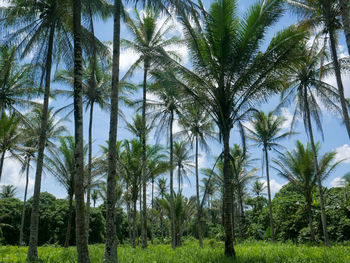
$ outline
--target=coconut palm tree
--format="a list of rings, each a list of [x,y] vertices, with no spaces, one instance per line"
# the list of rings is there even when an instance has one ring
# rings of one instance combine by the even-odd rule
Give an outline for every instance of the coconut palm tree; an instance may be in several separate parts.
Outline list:
[[[175,141],[174,144],[174,153],[173,151],[175,166],[177,167],[178,187],[178,192],[182,191],[181,187],[183,184],[184,177],[190,184],[190,181],[187,175],[188,173],[192,173],[191,169],[195,166],[194,165],[191,160],[192,160],[194,156],[190,154],[190,149],[186,147],[188,146],[186,141],[181,141],[179,142]]]
[[[0,118],[0,181],[4,165],[5,157],[6,153],[9,153],[11,157],[21,161],[22,159],[18,152],[20,148],[20,143],[23,138],[23,134],[19,133],[20,121],[19,117],[17,117],[15,113],[10,116],[6,116],[8,115],[4,112]]]
[[[159,178],[157,182],[158,196],[157,203],[160,197],[161,200],[162,199],[164,198],[168,191],[167,182],[166,178]],[[160,219],[160,223],[161,239],[163,243],[164,241],[164,234],[163,217],[163,210],[160,210],[160,215],[159,213]]]
[[[183,129],[183,130],[179,132],[180,136],[185,138],[191,145],[195,144],[195,164],[196,186],[197,207],[198,211],[198,231],[199,243],[202,248],[203,246],[201,228],[200,219],[201,213],[200,208],[199,183],[199,167],[198,162],[199,150],[199,146],[204,150],[208,151],[207,139],[216,139],[216,134],[214,130],[214,123],[209,113],[198,103],[191,103],[185,106],[185,112],[183,113],[184,117],[180,119],[179,123]]]
[[[345,37],[348,49],[348,53],[350,54],[350,26],[349,5],[348,1],[344,0],[337,0],[339,1],[339,5],[343,27],[344,33],[345,33]]]
[[[252,188],[252,191],[256,197],[258,197],[266,195],[265,191],[267,187],[264,182],[262,182],[258,180],[254,181]]]
[[[280,148],[282,146],[278,142],[291,134],[288,132],[282,132],[282,128],[285,121],[284,117],[274,115],[274,113],[270,111],[267,115],[262,111],[254,113],[254,119],[251,121],[252,129],[246,128],[250,134],[248,138],[255,142],[257,146],[262,148],[264,154],[264,158],[266,171],[267,183],[268,195],[269,213],[270,219],[271,237],[274,241],[274,229],[273,218],[272,214],[273,210],[271,200],[270,174],[269,171],[269,156],[268,154],[269,150],[274,149]]]
[[[146,126],[146,112],[147,90],[147,83],[149,72],[154,66],[153,55],[156,52],[166,53],[174,57],[177,57],[176,52],[166,51],[166,49],[180,44],[180,38],[177,36],[167,37],[174,26],[170,25],[171,17],[167,17],[163,23],[161,20],[161,12],[159,9],[155,10],[151,6],[147,6],[143,15],[140,14],[135,7],[136,18],[134,22],[129,16],[125,21],[131,35],[132,40],[122,39],[122,45],[138,54],[139,56],[138,60],[131,66],[130,70],[126,73],[126,77],[133,74],[137,68],[143,68],[143,87],[142,110],[142,119],[141,140],[143,144],[143,155],[142,159],[144,164],[143,176],[142,193],[143,199],[142,222],[141,226],[142,238],[142,247],[147,248],[147,218],[146,213],[147,209],[146,182],[146,164],[147,160],[146,151],[146,136],[145,132]]]
[[[340,13],[341,9],[338,1],[326,0],[300,0],[296,1],[292,0],[287,1],[296,12],[304,17],[303,23],[317,30],[321,27],[321,31],[329,37],[329,48],[330,48],[333,65],[333,69],[335,74],[338,88],[339,98],[341,106],[344,123],[346,127],[349,138],[350,138],[350,120],[346,100],[344,93],[344,88],[342,80],[341,71],[341,63],[338,57],[336,42],[337,35],[337,30],[340,29]]]
[[[308,213],[310,230],[312,242],[315,242],[315,239],[313,225],[312,209],[313,195],[313,191],[320,176],[321,181],[325,180],[334,170],[341,161],[335,162],[335,158],[336,152],[328,152],[319,158],[319,171],[317,174],[314,170],[316,166],[314,164],[315,159],[314,156],[314,151],[308,142],[305,146],[299,141],[296,142],[296,147],[292,152],[288,151],[278,157],[278,159],[274,160],[278,167],[277,168],[279,175],[289,180],[295,187],[298,191],[304,195],[306,204],[306,209]],[[318,154],[320,148],[319,142],[315,146]]]
[[[3,184],[2,189],[0,193],[0,198],[13,198],[15,197],[16,193],[17,190],[15,186],[11,185],[4,185]]]
[[[209,13],[203,10],[204,23],[192,23],[184,11],[181,17],[185,30],[186,41],[190,49],[193,63],[193,70],[191,71],[177,64],[177,69],[181,74],[178,85],[184,86],[190,94],[208,109],[219,129],[221,141],[223,142],[224,170],[225,177],[224,188],[224,201],[225,255],[234,256],[231,219],[232,215],[232,197],[231,170],[229,146],[230,140],[230,132],[234,126],[240,127],[241,122],[251,110],[254,105],[267,99],[269,94],[276,91],[279,86],[279,77],[288,61],[296,58],[291,53],[300,39],[304,36],[293,27],[280,32],[273,38],[265,51],[261,50],[261,42],[266,35],[267,29],[276,22],[282,13],[282,1],[274,0],[268,0],[252,5],[241,19],[237,15],[237,1],[227,0],[217,0],[212,3]]]
[[[331,63],[324,65],[322,61],[327,55],[325,48],[319,44],[320,39],[316,38],[310,47],[305,46],[300,50],[302,59],[298,65],[291,65],[290,69],[286,70],[287,88],[285,98],[290,101],[293,100],[295,105],[294,116],[300,116],[303,120],[305,129],[309,138],[311,146],[314,152],[313,157],[316,160],[312,163],[315,165],[314,173],[318,173],[317,149],[314,139],[314,133],[312,123],[312,118],[323,137],[323,133],[321,121],[321,110],[320,105],[323,105],[330,112],[342,112],[338,105],[339,95],[338,90],[321,79],[320,74],[326,75],[333,71],[334,65],[335,64]],[[325,244],[328,245],[328,236],[324,201],[321,178],[317,179],[321,206],[321,215]],[[294,122],[293,120],[291,127],[293,127]]]
[[[21,154],[25,156],[21,171],[22,173],[26,172],[26,180],[25,189],[22,212],[19,245],[23,245],[23,233],[25,218],[25,209],[27,197],[27,193],[29,180],[29,170],[31,166],[31,162],[35,159],[35,153],[37,149],[40,133],[42,114],[42,109],[40,106],[36,106],[28,113],[23,117],[28,121],[25,121],[23,127],[21,127],[20,132],[25,136],[21,143]],[[59,118],[58,115],[59,111],[53,112],[53,108],[51,106],[48,110],[48,115],[47,136],[46,147],[49,152],[53,152],[56,147],[55,141],[67,131],[64,125],[65,118]]]
[[[19,65],[19,64],[16,58],[16,47],[9,48],[8,46],[0,47],[0,112],[1,116],[7,109],[11,112],[15,112],[17,115],[22,116],[21,109],[38,104],[32,100],[37,96],[38,90],[34,84],[30,75],[32,67],[27,65]]]

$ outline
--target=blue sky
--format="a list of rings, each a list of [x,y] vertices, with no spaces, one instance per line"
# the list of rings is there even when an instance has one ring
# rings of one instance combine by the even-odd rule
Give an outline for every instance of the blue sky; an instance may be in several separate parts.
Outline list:
[[[323,115],[323,125],[325,141],[321,141],[322,139],[320,133],[316,132],[316,140],[320,140],[322,145],[321,153],[337,150],[337,159],[350,158],[350,143],[345,128],[341,123],[339,116],[332,115],[324,110]],[[109,113],[103,112],[96,107],[93,129],[94,139],[94,153],[99,154],[99,145],[103,144],[108,137],[109,127]],[[1,184],[12,184],[18,187],[18,197],[22,199],[24,186],[24,176],[19,176],[19,165],[14,161],[8,159],[5,163],[3,178]],[[61,198],[68,196],[63,187],[60,186],[56,180],[48,174],[43,176],[42,187],[42,191],[47,191]],[[113,23],[112,18],[105,22],[101,21],[96,21],[95,30],[97,37],[102,41],[112,41]],[[221,145],[217,142],[210,142],[211,153],[201,152],[200,163],[200,168],[211,168],[215,157],[221,152]],[[293,14],[286,12],[277,24],[271,28],[266,36],[266,42],[263,47],[268,43],[274,34],[278,31],[298,21]],[[335,186],[341,176],[350,170],[350,159],[339,166],[337,170],[324,182],[327,187]],[[304,144],[307,140],[302,123],[298,122],[296,126],[296,130],[299,134],[283,141],[282,144],[289,149],[293,149],[296,139],[300,139]],[[123,50],[121,56],[121,75],[123,75],[127,69],[138,56],[126,50]],[[272,189],[275,194],[286,181],[277,175],[275,171],[271,168]],[[195,189],[194,176],[190,174],[190,183],[185,181],[184,188],[184,193],[188,196],[195,194]],[[125,128],[125,123],[120,121],[118,132],[118,139],[129,139],[133,137]],[[249,150],[253,158],[259,159],[256,163],[256,167],[261,167],[262,150],[251,146]],[[280,100],[276,96],[271,98],[267,104],[261,105],[260,109],[267,111],[274,109]],[[292,115],[293,105],[291,107],[283,109],[282,114],[287,120],[285,127],[287,131],[290,124]],[[255,1],[251,0],[239,0],[238,5],[239,11],[243,12]],[[348,54],[345,46],[344,37],[340,36],[338,52],[344,56]],[[345,94],[350,98],[350,80],[349,76],[344,76],[343,82],[345,87]],[[60,100],[51,102],[51,106],[59,107],[67,104],[67,99],[58,99]],[[123,107],[124,112],[130,122],[135,113],[134,110]],[[240,137],[237,132],[232,131],[231,146],[235,143],[240,143]],[[34,171],[32,168],[30,178],[29,196],[33,194]],[[85,141],[87,141],[88,119],[85,113],[84,125],[85,129]],[[180,48],[179,52],[184,56],[184,60],[188,62],[188,56],[185,48]],[[125,25],[122,25],[122,38],[129,38]],[[140,71],[134,78],[137,84],[140,80]],[[334,78],[330,78],[326,81],[334,85],[336,84]],[[69,130],[73,133],[73,123],[67,123]],[[207,0],[204,3],[208,10],[211,1]],[[153,134],[150,139],[150,143],[155,143]],[[262,181],[263,179],[261,171],[257,174]],[[133,98],[140,97],[139,92]],[[272,159],[275,155],[271,151]],[[57,83],[52,86],[57,87]],[[163,139],[161,142],[166,143]]]

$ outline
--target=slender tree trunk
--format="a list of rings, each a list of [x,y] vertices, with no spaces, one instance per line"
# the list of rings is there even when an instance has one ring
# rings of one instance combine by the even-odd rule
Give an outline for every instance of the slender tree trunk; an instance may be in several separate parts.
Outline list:
[[[109,138],[108,161],[107,195],[106,220],[106,235],[104,261],[106,263],[114,263],[118,262],[117,254],[117,250],[115,216],[116,188],[117,164],[117,151],[116,147],[117,139],[118,111],[119,83],[119,71],[120,49],[120,29],[121,7],[121,0],[114,0],[114,22],[113,45],[112,79],[111,103],[110,124]]]
[[[133,244],[133,238],[131,228],[131,217],[130,212],[131,214],[130,207],[130,202],[128,201],[126,202],[127,212],[128,227],[129,239],[131,244]]]
[[[224,204],[224,217],[225,239],[225,255],[229,257],[235,257],[235,251],[233,246],[232,231],[232,212],[233,214],[232,207],[233,195],[232,182],[231,178],[232,172],[230,153],[229,143],[230,137],[229,130],[225,130],[221,133],[223,134],[224,148]]]
[[[232,237],[234,244],[236,240],[235,229],[235,206],[233,201],[232,204],[232,214],[231,218],[232,230]],[[240,236],[241,234],[239,231]],[[239,230],[240,231],[240,227]]]
[[[198,156],[199,152],[198,145],[198,135],[196,135],[195,142],[196,146],[195,147],[195,167],[196,185],[196,196],[198,217],[197,218],[197,226],[199,242],[200,247],[203,248],[202,232],[201,225],[201,207],[200,203],[199,184],[199,171]]]
[[[1,182],[1,178],[3,169],[5,156],[6,151],[5,149],[1,155],[0,164],[0,180]]]
[[[133,248],[136,248],[136,238],[138,238],[137,231],[137,207],[136,209],[137,205],[137,199],[134,200],[133,215],[133,240],[132,244]]]
[[[94,105],[94,101],[91,101],[90,111],[89,130],[89,144],[88,163],[88,176],[87,191],[87,195],[86,214],[86,231],[87,239],[89,239],[89,225],[90,213],[91,193],[92,172],[92,129],[93,119]]]
[[[26,204],[28,187],[29,179],[30,160],[30,156],[28,154],[26,158],[27,159],[26,166],[26,180],[24,197],[22,211],[21,220],[20,233],[19,242],[19,246],[22,246],[23,244],[23,234],[25,218],[25,206]]]
[[[180,193],[181,189],[181,177],[180,164],[178,164],[178,195]]]
[[[322,184],[319,172],[319,167],[318,162],[317,151],[316,146],[314,140],[312,125],[311,120],[311,115],[308,102],[307,99],[307,91],[305,86],[304,91],[305,105],[307,117],[308,133],[313,153],[314,163],[314,172],[316,176],[317,180],[318,189],[320,197],[321,212],[321,216],[323,232],[325,244],[325,246],[328,246],[328,234],[326,216],[323,193]]]
[[[66,237],[65,241],[64,246],[65,247],[67,248],[69,245],[71,233],[72,218],[73,206],[73,197],[71,194],[69,197],[69,204],[68,219],[67,226]]]
[[[52,61],[53,49],[53,45],[55,29],[53,24],[50,29],[48,44],[48,48],[46,60],[45,71],[46,76],[45,77],[44,104],[43,102],[41,121],[40,134],[38,146],[37,164],[36,171],[34,189],[32,208],[30,229],[29,246],[27,256],[27,261],[36,261],[38,258],[37,249],[38,237],[39,215],[39,208],[40,194],[41,184],[43,165],[44,153],[46,141],[46,134],[48,118],[49,98],[50,94],[51,74]]]
[[[153,210],[154,194],[154,179],[152,176],[152,183],[151,181],[152,186],[151,195],[151,242],[153,245],[154,227],[154,215]]]
[[[141,229],[140,238],[138,238],[137,243],[139,246],[140,242],[142,243],[142,230],[143,220],[142,205],[142,187],[140,187],[139,198],[139,207],[140,221],[140,225]],[[142,246],[142,244],[140,245]]]
[[[346,41],[348,48],[348,52],[350,56],[350,25],[349,6],[349,1],[347,0],[339,0],[342,19],[343,24],[343,28],[345,35]]]
[[[264,146],[265,157],[266,165],[267,186],[268,190],[268,197],[269,213],[270,223],[271,235],[272,241],[275,241],[275,237],[274,235],[275,233],[273,219],[273,212],[272,203],[271,192],[270,181],[269,170],[269,166],[268,151],[267,146]]]
[[[312,208],[311,202],[312,203],[311,197],[306,197],[307,205],[308,216],[309,222],[310,231],[312,242],[313,243],[315,243],[315,239],[313,225]]]
[[[142,247],[142,248],[146,249],[147,245],[147,195],[146,197],[147,191],[147,181],[146,166],[147,162],[146,149],[146,111],[147,89],[147,78],[148,66],[146,62],[144,64],[144,70],[143,89],[143,93],[142,116],[142,169],[142,181],[143,203],[143,210],[139,212],[143,213],[141,225]]]
[[[88,247],[88,241],[86,233],[86,218],[84,198],[84,156],[83,125],[83,110],[82,97],[83,93],[82,78],[82,60],[81,21],[81,0],[73,0],[73,21],[74,43],[74,113],[75,135],[75,189],[76,211],[76,242],[78,258],[78,263],[89,263],[90,259]]]
[[[333,61],[336,78],[339,93],[341,105],[343,113],[344,122],[346,127],[349,138],[350,138],[350,120],[348,111],[347,104],[345,97],[341,74],[340,70],[340,66],[338,61],[338,57],[336,47],[334,33],[333,29],[329,29],[329,34],[331,50],[331,53]]]
[[[174,251],[176,243],[175,236],[175,223],[174,204],[174,195],[173,176],[173,125],[174,115],[173,111],[171,111],[170,122],[170,211],[171,231],[171,240],[172,248]]]

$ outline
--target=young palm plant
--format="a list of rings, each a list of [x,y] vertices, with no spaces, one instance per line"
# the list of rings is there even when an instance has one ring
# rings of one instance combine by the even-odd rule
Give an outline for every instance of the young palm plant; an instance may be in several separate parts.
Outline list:
[[[265,51],[261,51],[261,43],[266,35],[267,29],[275,23],[283,12],[282,1],[274,0],[268,0],[252,5],[242,18],[238,18],[237,1],[227,0],[216,0],[211,5],[210,12],[202,11],[203,23],[192,23],[184,11],[181,18],[185,31],[186,41],[189,47],[193,63],[193,72],[177,64],[177,68],[182,74],[182,79],[178,80],[180,86],[185,86],[188,92],[203,105],[207,108],[219,128],[221,141],[223,142],[224,170],[224,204],[225,256],[235,256],[233,245],[231,220],[232,214],[232,193],[230,154],[229,150],[230,136],[232,128],[241,122],[254,105],[267,99],[269,94],[276,91],[279,86],[279,75],[282,74],[282,69],[295,57],[291,54],[303,35],[293,27],[280,32],[273,38]]]
[[[271,199],[270,173],[269,170],[269,156],[268,152],[273,149],[275,150],[282,146],[278,142],[292,133],[288,132],[282,132],[282,127],[285,120],[283,117],[274,115],[274,113],[270,111],[267,115],[262,111],[254,113],[254,119],[251,121],[252,129],[246,128],[250,134],[248,137],[255,142],[258,147],[262,147],[264,157],[266,172],[268,195],[269,213],[270,219],[271,237],[273,241],[275,240],[274,235],[273,211]]]
[[[280,176],[284,177],[292,183],[298,191],[304,195],[306,204],[306,208],[308,215],[311,238],[312,242],[315,242],[315,238],[313,224],[312,208],[313,198],[313,191],[317,183],[319,176],[321,181],[325,180],[334,170],[341,161],[335,162],[335,158],[336,152],[329,152],[320,157],[318,166],[314,165],[315,160],[314,155],[314,151],[308,142],[305,146],[299,141],[296,142],[296,147],[292,152],[288,151],[278,157],[278,159],[274,160],[278,167],[277,169]],[[317,154],[320,149],[320,144],[315,144]],[[319,172],[315,174],[315,167],[319,167]]]
[[[153,59],[154,53],[159,52],[165,52],[169,55],[174,56],[176,52],[165,51],[168,47],[179,45],[180,41],[179,37],[173,35],[170,39],[166,37],[173,28],[174,27],[170,25],[171,17],[166,18],[164,22],[160,22],[161,16],[160,10],[156,10],[149,6],[148,5],[142,17],[135,8],[136,19],[135,21],[130,18],[126,18],[126,24],[131,34],[132,40],[122,39],[122,45],[132,50],[141,56],[137,60],[126,73],[126,77],[131,76],[137,68],[143,67],[143,87],[142,110],[142,120],[141,139],[143,146],[143,154],[142,158],[143,164],[143,172],[142,195],[143,200],[142,221],[142,247],[147,248],[147,221],[146,210],[147,206],[146,185],[146,164],[147,160],[146,151],[146,112],[147,90],[147,82],[150,69],[155,66]]]
[[[192,173],[192,169],[194,165],[191,160],[192,160],[194,156],[190,154],[190,149],[186,147],[188,146],[186,141],[181,141],[179,142],[175,141],[174,144],[174,161],[177,168],[178,192],[182,192],[182,188],[181,190],[183,183],[185,177],[190,184],[190,181],[187,174]]]

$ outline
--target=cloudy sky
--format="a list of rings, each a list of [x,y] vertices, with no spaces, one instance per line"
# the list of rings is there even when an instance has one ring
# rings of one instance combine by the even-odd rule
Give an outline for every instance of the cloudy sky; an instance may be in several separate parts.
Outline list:
[[[338,185],[340,181],[340,177],[350,170],[350,142],[345,129],[341,122],[339,116],[332,115],[327,112],[323,112],[324,142],[319,132],[315,132],[316,140],[320,140],[322,146],[321,153],[332,151],[337,151],[337,160],[346,159],[330,177],[325,182],[325,186],[330,187]],[[109,115],[96,108],[94,120],[93,135],[94,133],[94,153],[99,154],[99,145],[104,144],[108,137],[109,125]],[[19,164],[10,159],[6,159],[1,184],[11,184],[18,187],[17,197],[22,198],[25,180],[23,175],[19,172],[20,168]],[[66,192],[50,174],[44,174],[42,184],[42,191],[47,191],[58,197],[63,198],[67,196]],[[102,41],[112,41],[113,23],[112,18],[106,22],[100,21],[96,21],[95,30],[97,37]],[[212,141],[210,144],[211,151],[209,153],[201,152],[200,161],[200,168],[211,168],[214,159],[221,151],[221,145]],[[292,14],[287,12],[274,27],[271,28],[266,36],[266,42],[264,48],[276,32],[288,26],[297,21],[297,18]],[[129,50],[122,50],[120,63],[122,76],[138,57],[138,56]],[[296,128],[298,135],[289,138],[281,143],[289,149],[293,149],[296,139],[300,139],[304,144],[307,140],[302,123],[298,122]],[[273,193],[275,193],[287,182],[277,175],[275,171],[271,169],[272,178],[271,183]],[[195,194],[195,189],[194,176],[190,174],[190,182],[185,181],[184,188],[184,193],[189,196]],[[292,117],[293,105],[289,108],[285,108],[280,112],[287,120],[284,127],[287,131],[290,126]],[[125,128],[125,124],[122,120],[119,125],[118,136],[119,140],[132,138],[132,136]],[[261,110],[268,111],[274,109],[279,101],[278,96],[271,98],[269,102],[265,105],[261,105]],[[256,167],[262,167],[261,159],[262,153],[261,149],[250,147],[251,156],[260,160],[256,162]],[[256,1],[250,0],[238,0],[238,6],[241,13]],[[341,56],[347,56],[347,49],[345,45],[344,37],[341,34],[338,49]],[[183,56],[183,63],[189,65],[188,50],[184,47],[179,47],[178,52]],[[350,80],[349,76],[343,76],[346,97],[350,97]],[[34,169],[32,169],[30,174],[29,195],[31,196],[33,192],[34,176]],[[235,143],[240,143],[240,137],[236,131],[232,131],[231,146]],[[66,98],[60,100],[51,102],[51,106],[59,107],[67,104]],[[125,114],[130,121],[134,115],[134,110],[123,108]],[[128,38],[129,36],[125,25],[122,25],[122,38]],[[181,26],[176,23],[176,30],[172,33],[181,35]],[[85,130],[85,139],[87,142],[87,115],[84,121]],[[138,83],[141,79],[140,71],[135,77],[135,82]],[[336,85],[335,78],[330,78],[326,80],[331,84]],[[65,123],[72,133],[74,128],[72,123]],[[208,10],[211,0],[204,0],[205,5]],[[260,171],[257,175],[264,181],[264,174]],[[150,139],[150,143],[155,143],[154,133]],[[141,95],[138,93],[133,97],[137,98]],[[0,5],[4,5],[4,1],[0,0]],[[52,87],[58,87],[56,83]],[[177,131],[181,128],[176,127]]]

